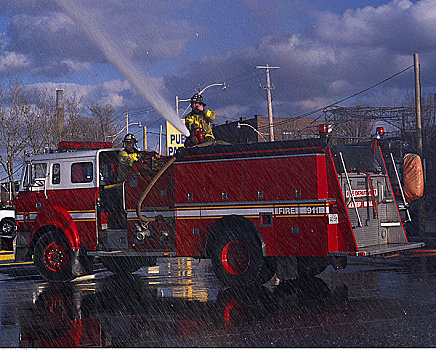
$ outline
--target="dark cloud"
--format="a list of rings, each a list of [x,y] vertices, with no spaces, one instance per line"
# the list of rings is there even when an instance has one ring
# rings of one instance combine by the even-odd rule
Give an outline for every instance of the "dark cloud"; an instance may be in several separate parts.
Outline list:
[[[263,12],[263,2],[256,0],[246,0],[237,6],[245,6],[240,23],[219,23],[216,19],[218,14],[209,9],[208,2],[189,1],[177,2],[167,0],[155,1],[132,0],[126,1],[84,1],[95,21],[127,55],[146,70],[153,66],[159,69],[150,72],[165,89],[165,98],[171,102],[177,94],[181,98],[191,97],[197,87],[224,81],[228,83],[227,92],[213,87],[204,94],[209,106],[217,110],[220,118],[235,118],[243,115],[266,114],[266,92],[258,87],[265,85],[265,71],[254,68],[258,65],[280,66],[271,72],[275,115],[283,116],[300,114],[332,103],[368,87],[413,64],[413,53],[418,52],[420,56],[423,89],[435,89],[436,66],[436,2],[432,0],[411,1],[395,0],[381,4],[361,8],[327,12],[310,12],[303,18],[304,9],[312,8],[304,1],[273,1],[274,7]],[[1,1],[0,13],[9,16],[10,22],[6,34],[1,40],[0,63],[7,64],[9,73],[19,69],[44,77],[61,79],[71,73],[92,71],[97,63],[107,62],[101,52],[75,24],[51,1],[14,1]],[[410,71],[377,88],[349,101],[350,104],[362,103],[386,105],[402,97],[405,92],[413,89],[413,73]],[[131,88],[112,91],[100,85],[100,91],[117,105],[146,104]],[[229,14],[228,9],[223,9],[220,14]],[[240,32],[232,31],[236,26]]]
[[[184,77],[185,87],[192,86],[202,81],[223,81],[258,65],[280,66],[280,69],[271,71],[271,79],[275,87],[273,108],[278,115],[296,115],[328,105],[373,85],[413,64],[413,53],[418,52],[421,58],[421,67],[425,67],[426,71],[420,74],[434,75],[436,71],[436,1],[424,0],[415,3],[395,0],[379,7],[367,7],[355,10],[348,10],[341,15],[323,12],[317,16],[315,21],[309,25],[307,30],[297,34],[292,33],[268,36],[260,39],[258,44],[211,57],[206,56],[190,64]],[[265,93],[261,94],[258,87],[260,81],[265,86],[265,76],[257,77],[253,73],[253,79],[237,85],[233,88],[230,83],[227,96],[211,89],[208,93],[219,105],[226,104],[234,108],[222,108],[223,113],[230,113],[225,117],[231,117],[231,113],[266,114]],[[346,104],[366,103],[374,105],[389,105],[398,101],[405,92],[413,89],[413,68],[402,75],[374,89],[347,102]],[[168,78],[168,86],[180,87],[182,78]],[[430,82],[426,87],[434,90],[435,84]]]
[[[10,15],[10,21],[7,31],[8,43],[4,45],[4,50],[28,57],[32,62],[32,72],[50,77],[66,75],[87,67],[92,64],[107,62],[100,50],[77,25],[52,2],[46,7],[30,1],[9,2],[5,1],[3,11]],[[169,2],[164,1],[148,6],[149,2],[139,1],[120,2],[106,1],[85,2],[89,11],[88,15],[95,21],[95,26],[99,26],[129,57],[139,62],[151,62],[175,58],[181,55],[187,42],[199,29],[191,28],[186,21],[169,18],[170,11]]]

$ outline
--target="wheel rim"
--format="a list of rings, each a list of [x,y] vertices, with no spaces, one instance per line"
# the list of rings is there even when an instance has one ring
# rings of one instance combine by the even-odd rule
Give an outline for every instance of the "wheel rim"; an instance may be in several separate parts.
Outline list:
[[[13,225],[9,222],[5,222],[2,227],[2,231],[6,234],[8,234],[12,232],[13,230]]]
[[[227,243],[224,247],[222,251],[221,258],[222,263],[226,271],[234,275],[240,275],[244,273],[248,268],[250,264],[250,253],[249,248],[244,244],[246,243],[236,240]]]
[[[64,244],[60,242],[51,242],[46,248],[43,255],[44,263],[49,270],[56,272],[60,272],[65,270],[70,264],[70,255],[68,251],[68,247]]]

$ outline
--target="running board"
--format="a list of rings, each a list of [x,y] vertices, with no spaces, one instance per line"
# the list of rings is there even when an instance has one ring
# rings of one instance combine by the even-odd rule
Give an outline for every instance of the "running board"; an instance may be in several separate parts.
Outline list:
[[[347,255],[356,256],[371,256],[388,254],[402,251],[424,247],[425,243],[422,242],[418,243],[410,243],[406,244],[402,243],[396,243],[377,245],[365,247],[358,251],[354,252],[330,252],[329,255],[334,256],[349,256]]]
[[[120,251],[88,251],[87,254],[88,256],[117,257],[125,256],[126,257],[133,257],[137,256],[150,257],[173,257],[177,256],[175,251],[170,251],[166,252],[162,251],[124,251],[118,250]]]

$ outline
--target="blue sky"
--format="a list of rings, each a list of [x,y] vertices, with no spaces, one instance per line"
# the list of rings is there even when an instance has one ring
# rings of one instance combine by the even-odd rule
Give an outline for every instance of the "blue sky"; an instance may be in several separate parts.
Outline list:
[[[226,92],[214,86],[203,93],[208,107],[216,111],[218,124],[241,117],[251,117],[255,114],[267,115],[266,92],[258,87],[265,84],[265,71],[253,68],[257,65],[280,66],[270,74],[273,85],[273,112],[276,117],[294,116],[323,107],[368,87],[413,64],[413,53],[420,53],[422,91],[434,93],[436,82],[436,0],[411,1],[405,0],[382,1],[272,0],[170,1],[122,0],[69,0],[85,9],[83,14],[91,25],[105,33],[127,59],[131,60],[170,106],[174,107],[175,95],[187,99],[200,87],[224,81],[228,84]],[[0,76],[3,81],[11,76],[19,76],[27,86],[53,90],[63,88],[67,96],[78,95],[86,103],[93,101],[113,104],[119,116],[129,109],[133,121],[140,121],[156,132],[163,121],[162,117],[138,91],[103,54],[100,48],[78,24],[54,1],[0,0]],[[343,104],[346,105],[390,106],[396,103],[413,90],[413,69],[398,77]],[[122,128],[123,117],[118,120]],[[157,143],[152,137],[150,143]]]

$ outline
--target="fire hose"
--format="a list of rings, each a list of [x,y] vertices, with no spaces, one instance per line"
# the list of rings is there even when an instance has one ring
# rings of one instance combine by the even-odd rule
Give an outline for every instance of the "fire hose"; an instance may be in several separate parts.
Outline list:
[[[156,217],[146,217],[141,214],[141,207],[143,202],[150,191],[155,184],[158,180],[172,164],[176,159],[176,157],[172,157],[158,172],[147,186],[143,192],[138,200],[136,207],[136,213],[138,218],[143,221],[149,222],[156,221]],[[212,145],[216,143],[219,144],[230,144],[223,141],[217,141],[214,140],[195,145],[195,147],[204,147]]]
[[[144,217],[141,213],[141,206],[144,200],[150,191],[151,189],[162,175],[172,164],[176,159],[176,157],[173,157],[169,159],[169,160],[158,172],[147,186],[143,192],[138,200],[136,207],[136,213],[139,219],[143,221],[154,221],[157,219],[153,217],[146,218],[148,217]]]

